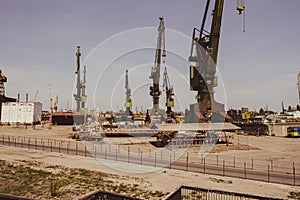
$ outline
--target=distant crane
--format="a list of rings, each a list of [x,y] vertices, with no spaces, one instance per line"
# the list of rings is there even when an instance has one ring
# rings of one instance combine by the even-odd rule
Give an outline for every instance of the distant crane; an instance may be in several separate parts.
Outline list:
[[[55,113],[56,112],[58,111],[58,95],[56,95],[56,99],[53,107]]]
[[[7,82],[7,77],[3,74],[1,70],[0,71],[0,96],[5,96],[5,90],[4,83]]]
[[[190,89],[193,91],[197,91],[196,100],[197,98],[197,103],[190,105],[190,111],[186,111],[186,122],[197,122],[201,121],[224,122],[224,120],[231,121],[231,119],[225,112],[224,104],[215,101],[214,94],[214,89],[218,84],[218,80],[216,76],[216,66],[217,62],[219,45],[221,25],[224,1],[225,0],[215,0],[214,8],[212,12],[212,20],[210,30],[210,32],[204,29],[211,0],[207,0],[203,18],[200,30],[196,28],[193,29],[192,42],[189,60],[190,62],[194,62],[196,64],[190,66]],[[237,3],[237,10],[241,13],[245,8],[242,1],[238,0]]]
[[[128,70],[126,68],[125,83],[125,89],[126,89],[125,93],[126,97],[125,104],[126,109],[125,114],[128,116],[132,114],[132,105],[131,92],[131,88],[129,86],[128,74]]]
[[[154,85],[150,86],[150,94],[153,98],[153,107],[152,114],[156,114],[159,113],[159,97],[161,94],[161,92],[159,88],[160,70],[161,62],[163,61],[164,63],[164,57],[166,57],[165,42],[165,34],[164,19],[165,18],[161,17],[159,18],[160,22],[158,29],[158,34],[156,51],[154,65],[154,67],[152,67],[150,79],[153,79],[153,84]]]
[[[170,117],[172,118],[174,114],[172,110],[172,107],[174,107],[174,100],[173,96],[174,96],[173,88],[170,84],[169,77],[168,78],[167,68],[165,67],[164,71],[163,86],[164,90],[166,93],[166,103],[167,109],[166,114],[167,112],[167,118]]]
[[[80,111],[81,93],[81,89],[80,72],[80,57],[81,55],[80,50],[80,46],[77,46],[76,59],[77,57],[76,64],[76,69],[75,74],[77,74],[77,83],[76,85],[77,93],[73,95],[75,99],[76,103],[76,111],[78,112]]]
[[[35,94],[33,102],[36,102],[39,91],[39,89],[37,89]]]
[[[49,100],[50,113],[53,113],[53,101],[51,93],[51,87],[49,83],[48,85],[49,99]]]
[[[298,93],[299,99],[299,104],[300,102],[300,72],[299,70],[297,77]]]

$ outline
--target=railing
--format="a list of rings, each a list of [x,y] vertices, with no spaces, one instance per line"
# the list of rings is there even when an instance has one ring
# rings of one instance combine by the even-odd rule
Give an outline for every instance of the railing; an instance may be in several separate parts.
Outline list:
[[[164,200],[190,200],[197,199],[216,200],[220,199],[233,200],[242,200],[240,199],[247,200],[279,200],[279,198],[266,197],[253,195],[238,193],[225,191],[215,190],[210,190],[206,189],[187,186],[182,186],[175,191],[169,194]]]
[[[240,161],[238,157],[233,157],[214,155],[210,154],[205,157],[200,159],[186,151],[181,152],[166,148],[162,148],[154,151],[150,149],[145,151],[145,149],[139,148],[127,147],[125,149],[113,144],[102,142],[82,142],[67,140],[58,140],[4,135],[0,135],[0,145],[46,151],[89,157],[94,157],[100,160],[108,160],[157,167],[161,167],[207,174],[217,175],[247,179],[293,185],[300,185],[300,174],[296,169],[296,165],[292,161],[288,166],[287,162],[284,166],[276,163],[272,160],[269,162],[263,162],[260,160],[251,159]]]

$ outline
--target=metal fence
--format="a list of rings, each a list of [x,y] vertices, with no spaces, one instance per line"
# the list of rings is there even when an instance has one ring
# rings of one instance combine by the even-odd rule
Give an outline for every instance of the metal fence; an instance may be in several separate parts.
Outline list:
[[[8,146],[53,152],[89,157],[94,157],[98,159],[116,161],[156,167],[161,167],[194,172],[201,173],[248,179],[269,182],[293,185],[300,185],[300,177],[299,170],[297,171],[294,162],[289,165],[281,166],[272,161],[266,163],[253,159],[253,158],[246,161],[240,161],[239,158],[214,155],[210,154],[204,158],[196,160],[188,151],[178,152],[171,149],[164,148],[154,151],[150,149],[146,152],[145,149],[127,147],[125,149],[113,144],[100,142],[82,142],[66,140],[55,140],[51,139],[35,138],[16,136],[0,135],[0,145]]]
[[[217,200],[221,199],[232,200],[279,200],[279,198],[266,197],[253,195],[238,193],[225,191],[215,190],[210,190],[206,189],[187,186],[181,186],[180,188],[173,192],[168,195],[164,200],[199,200],[203,199],[208,200]]]
[[[76,199],[77,200],[139,200],[139,199],[122,195],[114,193],[104,191],[100,190],[97,190],[82,196]]]

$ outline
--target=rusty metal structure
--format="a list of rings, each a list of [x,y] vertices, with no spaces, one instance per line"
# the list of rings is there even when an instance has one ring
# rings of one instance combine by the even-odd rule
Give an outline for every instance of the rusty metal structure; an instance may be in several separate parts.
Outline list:
[[[161,17],[159,19],[160,21],[158,29],[158,34],[156,51],[154,65],[152,68],[151,72],[151,76],[149,78],[153,80],[153,84],[150,88],[150,94],[153,98],[153,106],[152,113],[150,114],[154,115],[161,114],[160,112],[159,105],[159,98],[162,92],[161,92],[159,87],[160,73],[160,68],[163,61],[164,63],[164,58],[166,57],[165,42],[165,32],[164,19],[165,18]]]
[[[218,86],[218,80],[216,76],[216,68],[218,55],[220,35],[221,25],[223,10],[224,0],[215,0],[214,8],[212,12],[212,19],[209,32],[205,28],[206,22],[211,0],[207,0],[202,22],[200,29],[194,28],[193,30],[191,50],[190,52],[189,61],[193,63],[190,67],[190,87],[191,91],[196,91],[197,93],[196,97],[197,103],[190,105],[190,111],[186,110],[185,122],[194,122],[194,123],[210,121],[212,122],[231,121],[230,117],[225,113],[224,104],[216,102],[214,95],[214,88]],[[244,8],[238,2],[237,9],[241,13]]]

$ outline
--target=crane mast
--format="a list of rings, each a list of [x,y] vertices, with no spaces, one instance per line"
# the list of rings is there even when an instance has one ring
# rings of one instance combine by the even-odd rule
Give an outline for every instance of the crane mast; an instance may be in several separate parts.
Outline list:
[[[80,57],[81,55],[80,50],[80,46],[77,46],[76,59],[77,57],[76,62],[76,69],[75,74],[77,74],[77,83],[76,85],[77,93],[73,95],[75,99],[76,103],[76,111],[79,112],[80,110],[81,94],[81,90],[80,73]]]
[[[126,89],[125,93],[126,97],[125,104],[126,109],[125,114],[128,116],[132,114],[132,103],[131,94],[131,90],[129,86],[128,74],[128,70],[126,68],[125,83],[125,89]]]
[[[85,109],[85,102],[87,101],[86,88],[86,66],[84,66],[83,77],[83,81],[81,83],[82,94],[81,97],[81,108],[84,109]]]
[[[214,8],[212,12],[212,19],[209,32],[205,28],[206,21],[211,0],[207,0],[200,30],[196,28],[193,29],[192,42],[189,61],[193,63],[190,67],[190,90],[197,91],[196,99],[197,103],[190,105],[190,111],[186,111],[186,122],[203,122],[207,121],[218,122],[224,122],[224,120],[231,121],[231,118],[225,113],[224,104],[215,101],[214,94],[214,89],[218,84],[218,80],[216,76],[216,68],[218,57],[219,43],[223,10],[224,0],[215,0]],[[245,6],[238,2],[237,10],[242,13],[245,8]]]
[[[151,76],[149,78],[153,80],[153,84],[154,85],[150,86],[150,94],[153,98],[153,107],[152,114],[156,114],[159,113],[159,97],[161,94],[161,92],[159,88],[160,70],[161,64],[163,60],[164,63],[164,57],[166,57],[165,44],[165,34],[164,19],[165,18],[161,17],[159,18],[160,22],[158,29],[158,34],[156,51],[154,65],[152,68],[151,72]]]
[[[168,76],[167,69],[165,66],[164,72],[163,87],[166,93],[166,104],[167,108],[166,115],[167,113],[167,118],[173,117],[173,114],[172,107],[174,107],[174,100],[173,96],[174,96],[173,88],[170,84],[169,78]]]

